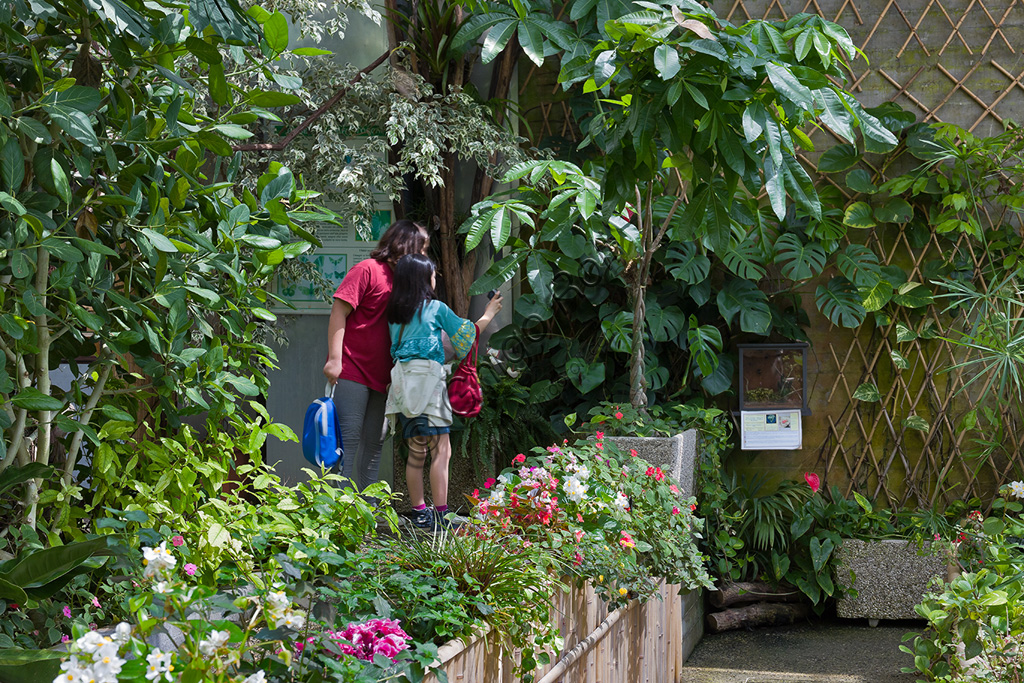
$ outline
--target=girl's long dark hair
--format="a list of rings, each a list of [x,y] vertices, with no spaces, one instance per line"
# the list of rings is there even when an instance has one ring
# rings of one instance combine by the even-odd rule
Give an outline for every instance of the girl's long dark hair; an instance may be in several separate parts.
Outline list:
[[[433,262],[427,257],[420,254],[407,254],[400,258],[395,266],[393,278],[393,287],[386,310],[388,322],[394,324],[409,324],[419,308],[435,298],[434,291],[431,285],[431,277],[435,269]]]
[[[391,225],[382,236],[376,248],[369,255],[376,260],[394,266],[399,259],[406,254],[423,252],[425,247],[428,243],[428,238],[424,227],[408,219],[400,219]]]

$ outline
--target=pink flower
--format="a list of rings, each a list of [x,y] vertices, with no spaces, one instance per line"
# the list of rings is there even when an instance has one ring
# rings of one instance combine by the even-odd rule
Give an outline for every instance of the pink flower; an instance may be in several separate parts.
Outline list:
[[[596,440],[601,441],[604,437],[604,433],[600,431],[596,431]]]
[[[938,533],[935,533],[933,537],[934,542],[935,541],[939,541],[941,537],[942,536]]]
[[[619,541],[620,545],[625,548],[634,548],[636,545],[630,534],[629,534],[624,531],[621,533],[621,537]]]
[[[62,610],[64,617],[69,618],[72,616],[72,612],[70,606],[66,605],[65,605]]]
[[[623,419],[623,413],[621,412],[616,412],[615,414],[615,418],[620,420]]]
[[[62,643],[66,643],[70,642],[70,638],[71,637],[66,634],[62,635],[61,640]]]
[[[638,453],[635,449],[631,449],[630,452],[630,456],[633,457],[638,457]]]
[[[485,489],[489,489],[495,485],[496,480],[493,478],[489,478],[485,480],[484,485]]]
[[[812,493],[816,493],[820,488],[820,481],[818,476],[814,473],[810,472],[806,472],[804,476],[807,483],[811,489]]]
[[[574,533],[575,538],[577,543],[582,539],[585,534],[586,533],[582,530],[576,530]]]
[[[576,552],[574,556],[573,564],[578,566],[578,565],[582,564],[583,560],[583,556],[578,552]]]
[[[595,445],[598,450],[603,450],[603,443],[598,442]]]
[[[197,566],[192,563],[186,563],[184,566],[184,570],[187,575],[191,577],[195,575],[197,571]]]
[[[680,514],[680,511],[678,507],[673,507],[672,512],[673,516],[674,515]]]
[[[98,608],[102,607],[98,599],[94,596],[91,601],[93,606],[97,608]]]
[[[524,454],[521,453],[516,455],[513,459],[513,463],[518,464],[524,463],[526,458]]]
[[[185,543],[183,536],[179,535],[175,535],[171,540],[174,547],[179,547]]]
[[[681,492],[675,484],[671,484],[669,487],[670,492],[674,494],[678,494]]]

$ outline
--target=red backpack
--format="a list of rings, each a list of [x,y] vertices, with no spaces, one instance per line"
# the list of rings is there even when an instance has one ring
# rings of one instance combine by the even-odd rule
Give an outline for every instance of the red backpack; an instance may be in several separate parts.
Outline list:
[[[475,417],[481,412],[483,401],[482,392],[477,371],[477,355],[479,328],[477,328],[477,335],[470,350],[453,372],[448,385],[448,394],[453,414],[461,417]]]

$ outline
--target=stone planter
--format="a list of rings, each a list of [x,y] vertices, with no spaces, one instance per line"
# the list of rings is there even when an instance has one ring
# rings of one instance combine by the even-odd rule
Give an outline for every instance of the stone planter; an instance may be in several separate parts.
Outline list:
[[[695,495],[695,480],[697,468],[697,430],[690,430],[670,437],[607,437],[605,441],[616,445],[620,451],[627,453],[632,449],[637,450],[639,457],[662,469],[678,482],[683,493],[688,496]]]
[[[904,540],[873,540],[843,539],[843,544],[837,551],[836,582],[845,588],[853,587],[858,593],[856,597],[848,596],[837,600],[837,615],[842,618],[866,618],[873,627],[881,619],[921,619],[913,608],[918,604],[932,579],[946,575],[946,558],[929,553],[928,543],[920,551],[916,543]],[[851,586],[850,570],[855,574]]]

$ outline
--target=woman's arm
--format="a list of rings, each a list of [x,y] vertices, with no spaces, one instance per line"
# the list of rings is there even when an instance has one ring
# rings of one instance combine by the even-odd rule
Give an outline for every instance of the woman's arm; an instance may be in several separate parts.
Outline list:
[[[498,291],[490,300],[482,316],[475,323],[481,332],[488,326],[496,315],[502,309],[502,295]]]
[[[354,308],[347,302],[335,297],[330,317],[328,333],[328,359],[324,367],[323,371],[329,383],[334,384],[340,375],[342,370],[343,343],[347,318]]]

